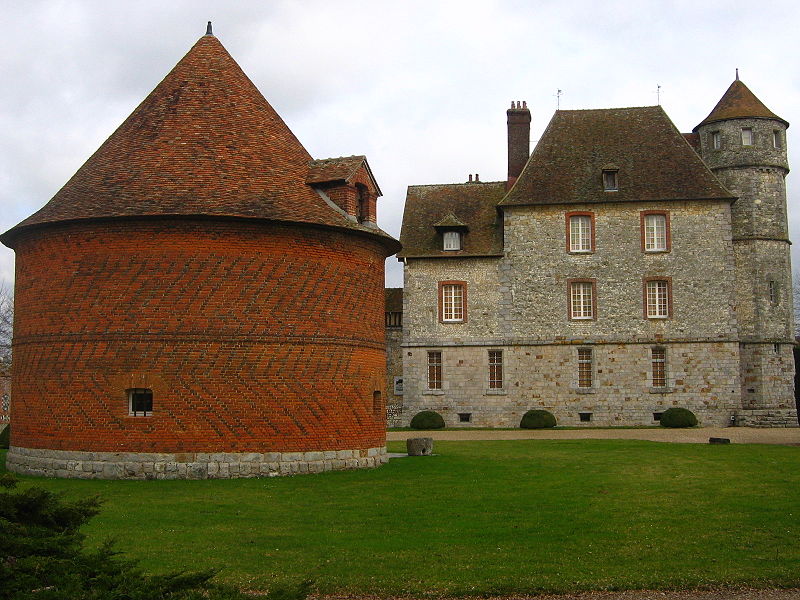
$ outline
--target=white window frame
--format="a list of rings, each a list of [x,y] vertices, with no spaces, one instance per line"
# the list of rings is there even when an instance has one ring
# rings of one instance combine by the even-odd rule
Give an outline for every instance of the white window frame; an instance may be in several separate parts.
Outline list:
[[[646,252],[664,252],[668,250],[667,216],[664,214],[657,213],[655,214],[648,214],[644,215],[644,248]]]
[[[773,130],[773,147],[776,149],[782,149],[782,138],[780,130]]]
[[[457,231],[445,231],[443,234],[443,250],[448,251],[456,251],[461,250],[461,233]]]
[[[750,127],[742,127],[741,130],[741,138],[743,146],[750,146],[754,145],[754,138],[753,129]]]
[[[442,295],[442,321],[447,323],[460,322],[464,321],[464,284],[443,284],[441,293]]]
[[[592,219],[590,215],[570,215],[569,220],[570,248],[570,252],[579,253],[588,253],[592,252],[592,239],[593,235],[592,228]]]
[[[575,281],[570,283],[570,318],[574,320],[590,320],[594,318],[594,283],[589,281]]]
[[[712,144],[712,149],[717,150],[721,150],[721,135],[719,130],[711,132]]]
[[[646,310],[647,318],[654,319],[665,319],[670,317],[670,298],[669,281],[662,279],[655,279],[646,281]]]

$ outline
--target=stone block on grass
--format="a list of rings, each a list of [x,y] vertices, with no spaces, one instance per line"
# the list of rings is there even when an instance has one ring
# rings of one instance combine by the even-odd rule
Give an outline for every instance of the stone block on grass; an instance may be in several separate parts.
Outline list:
[[[433,438],[427,437],[421,438],[407,438],[407,451],[409,456],[424,456],[432,454],[433,444]]]

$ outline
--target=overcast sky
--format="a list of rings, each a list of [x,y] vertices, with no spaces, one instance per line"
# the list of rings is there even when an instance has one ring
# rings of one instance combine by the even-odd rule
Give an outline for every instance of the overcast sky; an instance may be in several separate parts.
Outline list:
[[[479,173],[483,182],[506,178],[505,111],[512,100],[526,100],[533,113],[532,144],[536,141],[556,107],[556,90],[562,89],[561,108],[576,109],[656,105],[659,84],[661,104],[681,131],[689,131],[708,114],[740,70],[740,77],[769,108],[794,125],[788,132],[789,161],[800,146],[800,63],[797,50],[800,27],[800,1],[542,1],[327,0],[301,1],[43,1],[1,0],[3,32],[0,42],[0,227],[5,231],[44,205],[205,32],[206,20],[212,20],[215,34],[315,158],[365,154],[384,194],[379,201],[379,225],[398,237],[407,185],[466,181],[469,173]],[[788,176],[790,227],[794,240],[800,232],[800,185]],[[0,248],[0,280],[13,281],[13,251]],[[387,284],[402,286],[401,266],[392,258],[387,263]]]

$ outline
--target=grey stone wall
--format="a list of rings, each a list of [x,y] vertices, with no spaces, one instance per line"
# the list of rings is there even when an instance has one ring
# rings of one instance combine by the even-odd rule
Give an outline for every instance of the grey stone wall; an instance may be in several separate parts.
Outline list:
[[[787,243],[781,241],[747,239],[734,242],[734,256],[736,267],[736,313],[739,323],[739,330],[742,341],[748,342],[772,342],[793,343],[793,306],[790,247]],[[769,281],[774,281],[775,300],[770,299]]]
[[[478,427],[516,427],[525,411],[535,408],[551,410],[562,425],[654,425],[654,415],[676,405],[691,409],[703,425],[725,426],[742,406],[743,384],[736,304],[737,277],[729,202],[681,201],[666,203],[570,205],[568,211],[589,211],[595,214],[595,253],[571,254],[566,251],[566,206],[513,207],[505,210],[505,258],[456,260],[418,259],[406,263],[403,358],[405,387],[403,422],[407,424],[417,411],[431,409],[441,413],[449,426]],[[751,362],[758,353],[759,395],[772,395],[777,406],[791,398],[791,347],[762,345],[759,351],[746,349]],[[438,281],[464,280],[468,287],[468,320],[460,324],[438,323]],[[640,211],[669,210],[671,245],[669,253],[646,253],[641,250]],[[597,315],[593,321],[569,321],[567,308],[569,279],[596,279]],[[645,277],[666,277],[672,281],[672,317],[666,320],[644,318],[643,282]],[[578,388],[577,348],[590,347],[593,351],[594,385],[589,389]],[[505,383],[502,390],[488,389],[488,350],[503,350]],[[441,350],[443,359],[442,390],[427,390],[427,351]],[[652,388],[652,347],[667,348],[667,387]],[[782,313],[791,309],[790,286],[780,279],[776,303],[758,309]],[[580,421],[580,413],[590,413],[590,421]],[[469,415],[469,422],[460,421],[458,414]]]
[[[457,259],[406,259],[404,271],[403,322],[404,338],[406,342],[417,343],[421,341],[431,342],[437,340],[457,343],[461,341],[479,338],[483,339],[502,335],[500,328],[500,317],[497,308],[501,301],[501,294],[506,290],[500,286],[498,271],[499,258],[461,258]],[[465,281],[467,288],[467,320],[463,323],[440,323],[438,311],[438,282],[449,280]]]
[[[707,164],[727,188],[738,197],[732,208],[732,225],[736,278],[736,312],[742,344],[741,355],[742,404],[744,408],[766,409],[791,409],[794,404],[794,362],[790,346],[794,341],[794,321],[785,180],[788,169],[785,123],[772,119],[734,119],[708,124],[700,128],[701,154]],[[741,131],[744,126],[753,130],[753,145],[742,145]],[[721,138],[721,149],[713,149],[712,135],[717,130]],[[755,423],[761,413],[756,411],[747,417],[747,423]],[[770,424],[780,420],[778,411],[765,418]],[[781,147],[775,148],[774,135],[777,131]]]
[[[742,376],[742,406],[746,409],[795,409],[794,390],[794,361],[792,344],[742,344],[740,348]]]
[[[403,404],[403,395],[395,394],[394,382],[396,377],[403,377],[402,352],[401,344],[402,342],[402,328],[391,328],[387,327],[386,331],[387,353],[387,380],[386,391],[387,421],[387,427],[392,427],[399,426],[402,420]]]
[[[656,425],[654,415],[674,406],[690,408],[704,426],[724,426],[730,424],[730,418],[740,406],[739,345],[735,342],[706,342],[658,344],[666,349],[667,387],[652,388],[652,343],[631,344],[555,344],[504,346],[490,346],[504,353],[504,386],[502,390],[488,389],[488,346],[477,345],[451,345],[435,347],[407,347],[406,370],[407,392],[405,410],[406,423],[419,410],[433,409],[442,414],[448,426],[471,427],[517,427],[526,410],[542,408],[553,412],[560,425],[583,426]],[[441,350],[443,359],[442,390],[426,391],[427,350]],[[577,349],[592,347],[594,384],[590,389],[578,388]],[[470,423],[459,422],[458,413],[471,414]],[[591,421],[584,422],[579,419],[582,412],[591,414]]]
[[[67,478],[90,479],[217,479],[267,477],[350,469],[376,467],[388,461],[385,447],[356,450],[274,453],[193,453],[175,454],[87,452],[21,448],[12,446],[7,455],[6,466],[9,471],[27,475]]]
[[[641,203],[528,207],[514,207],[505,211],[505,250],[507,254],[501,265],[501,289],[507,290],[502,299],[503,333],[515,339],[533,338],[542,341],[585,339],[590,341],[709,340],[731,340],[737,338],[737,325],[734,313],[734,269],[729,202],[694,202]],[[565,214],[567,210],[595,212],[596,252],[589,254],[571,254],[565,251]],[[641,250],[640,211],[665,209],[670,213],[671,251],[662,253],[646,253]],[[568,279],[596,279],[597,315],[594,321],[569,321],[567,314]],[[644,318],[643,281],[647,277],[667,277],[672,279],[672,318],[657,320]]]

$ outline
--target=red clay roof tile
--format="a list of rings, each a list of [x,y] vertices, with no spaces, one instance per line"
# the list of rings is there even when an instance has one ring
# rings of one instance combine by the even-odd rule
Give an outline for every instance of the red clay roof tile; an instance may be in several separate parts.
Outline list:
[[[709,115],[692,130],[696,132],[700,126],[709,123],[723,120],[741,118],[763,118],[774,119],[782,122],[788,127],[789,123],[779,117],[764,105],[742,81],[736,79],[730,86]]]
[[[330,207],[306,182],[312,157],[214,35],[204,35],[133,112],[43,208],[6,233],[0,238],[7,244],[20,229],[61,221],[148,216],[199,216],[253,218],[316,224],[357,230],[382,237],[395,251],[398,243],[382,231],[354,223]]]

